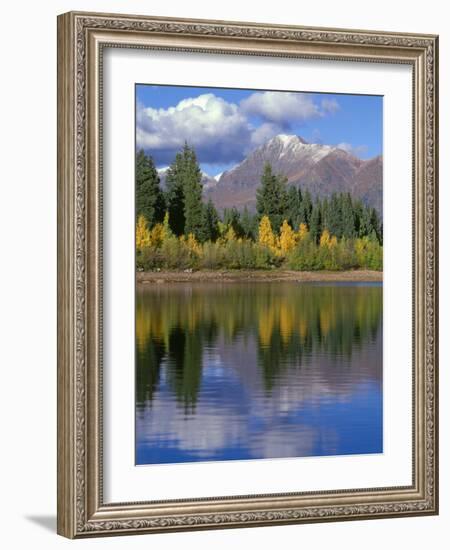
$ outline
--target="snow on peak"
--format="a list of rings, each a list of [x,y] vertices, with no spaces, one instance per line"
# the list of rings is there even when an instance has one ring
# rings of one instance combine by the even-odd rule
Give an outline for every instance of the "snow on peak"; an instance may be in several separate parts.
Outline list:
[[[285,134],[279,134],[274,137],[272,141],[274,141],[281,142],[284,146],[291,145],[296,145],[300,143],[303,144],[307,143],[303,140],[303,139],[296,135],[292,134],[293,135]]]

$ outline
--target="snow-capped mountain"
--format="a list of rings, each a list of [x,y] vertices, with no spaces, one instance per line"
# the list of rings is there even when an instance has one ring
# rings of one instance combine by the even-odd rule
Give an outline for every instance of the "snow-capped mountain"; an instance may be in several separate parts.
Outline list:
[[[205,192],[213,188],[217,185],[218,181],[218,177],[213,177],[206,173],[202,171],[202,179],[203,189]],[[165,189],[166,177],[167,171],[169,167],[162,167],[157,169],[158,174],[160,179],[161,188]]]
[[[274,172],[285,175],[289,184],[310,190],[313,195],[328,196],[335,192],[349,192],[382,212],[382,156],[367,160],[362,160],[349,152],[336,146],[308,143],[300,136],[280,134],[274,137],[253,151],[240,163],[233,168],[212,179],[216,185],[205,185],[205,196],[212,199],[218,208],[235,206],[239,208],[247,207],[254,209],[256,202],[256,190],[259,185],[265,162],[269,162]]]

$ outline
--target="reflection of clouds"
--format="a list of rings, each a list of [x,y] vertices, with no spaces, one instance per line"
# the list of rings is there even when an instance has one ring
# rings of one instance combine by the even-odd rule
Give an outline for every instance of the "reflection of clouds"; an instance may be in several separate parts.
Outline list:
[[[367,376],[367,351],[355,353],[349,363],[347,377],[337,366],[335,361],[323,362],[304,369],[290,370],[282,373],[270,393],[266,391],[257,368],[250,376],[248,370],[243,378],[234,366],[222,360],[219,353],[205,353],[202,385],[194,413],[186,413],[184,407],[178,403],[163,377],[163,387],[154,395],[151,406],[140,409],[137,415],[138,445],[142,448],[172,448],[205,459],[223,456],[223,450],[238,448],[248,449],[248,455],[255,458],[275,458],[312,455],[319,444],[322,454],[335,454],[339,447],[339,434],[329,427],[312,425],[310,420],[302,418],[302,410],[305,405],[320,412],[322,404],[348,402],[354,393],[359,391]],[[356,377],[362,384],[350,383],[348,376],[352,377],[358,366],[365,365]]]
[[[307,456],[312,454],[317,437],[317,432],[310,427],[301,426],[300,428],[296,426],[289,430],[281,431],[274,429],[268,431],[258,438],[258,456],[262,458],[284,457]]]
[[[256,291],[250,286],[156,286],[138,296],[141,310],[137,311],[136,320],[141,330],[136,332],[138,347],[142,337],[146,338],[138,364],[138,406],[136,416],[138,463],[167,462],[237,458],[269,458],[364,452],[367,444],[377,452],[376,442],[381,433],[382,319],[381,289],[345,288],[341,289],[278,285]],[[156,380],[150,391],[146,388]]]

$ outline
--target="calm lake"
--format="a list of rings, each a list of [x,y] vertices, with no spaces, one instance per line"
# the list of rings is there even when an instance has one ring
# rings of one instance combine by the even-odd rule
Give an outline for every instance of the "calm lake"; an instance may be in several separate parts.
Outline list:
[[[382,283],[302,284],[296,282],[268,283],[187,283],[152,285],[136,291],[136,464],[143,464],[376,453],[382,452]]]

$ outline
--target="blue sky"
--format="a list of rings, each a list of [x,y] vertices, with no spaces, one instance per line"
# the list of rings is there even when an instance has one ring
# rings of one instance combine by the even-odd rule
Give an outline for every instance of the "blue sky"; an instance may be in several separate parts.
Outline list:
[[[278,134],[297,134],[310,143],[319,143],[338,146],[361,158],[366,159],[382,154],[382,97],[345,94],[328,94],[316,93],[173,86],[138,84],[136,88],[136,145],[151,154],[159,168],[170,164],[185,140],[194,147],[203,170],[213,176],[237,164],[252,150]]]

